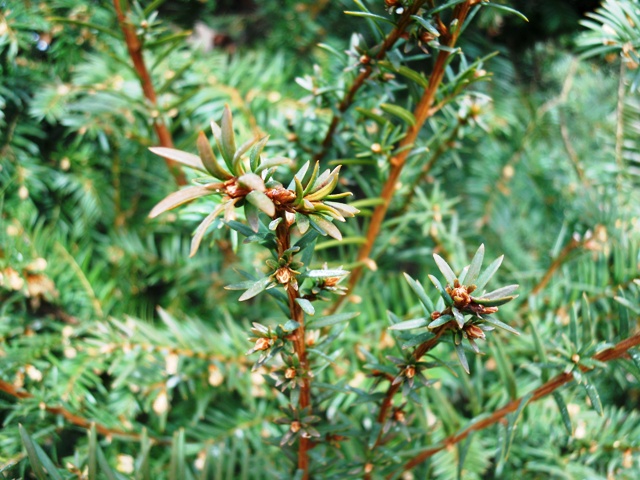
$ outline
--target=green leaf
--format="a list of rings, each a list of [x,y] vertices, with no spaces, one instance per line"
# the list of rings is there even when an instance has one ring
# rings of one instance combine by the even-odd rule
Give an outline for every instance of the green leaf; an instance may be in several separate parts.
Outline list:
[[[340,277],[348,275],[349,271],[344,270],[340,269],[319,269],[317,270],[312,270],[308,271],[306,275],[310,278],[321,278]]]
[[[508,296],[516,290],[520,286],[517,284],[512,284],[514,285],[509,285],[495,290],[482,295],[481,299],[489,300],[501,298]]]
[[[487,2],[482,2],[481,5],[485,7],[489,7],[509,13],[513,14],[520,18],[526,22],[529,22],[528,18],[523,14],[517,10],[506,5]]]
[[[415,280],[410,276],[406,273],[404,273],[404,277],[409,284],[411,288],[416,294],[421,302],[424,306],[428,315],[434,311],[434,306],[431,300],[427,295],[423,287],[419,281]]]
[[[391,330],[406,330],[424,327],[429,323],[429,320],[425,318],[416,318],[418,319],[413,319],[400,322],[392,325],[388,328]]]
[[[97,439],[97,435],[95,425],[93,422],[89,431],[88,454],[87,466],[88,468],[88,480],[96,480],[97,476],[97,450],[98,446]]]
[[[154,218],[161,214],[198,198],[216,193],[215,191],[205,186],[191,186],[173,193],[169,195],[161,201],[153,208],[149,214],[149,218]]]
[[[188,256],[192,257],[195,255],[206,232],[209,227],[217,217],[225,208],[226,204],[220,204],[209,214],[205,218],[199,225],[195,231],[194,236],[191,243],[190,255]]]
[[[456,307],[453,307],[452,310],[453,315],[457,323],[459,328],[462,329],[465,323],[464,316]]]
[[[459,345],[454,343],[455,350],[461,365],[466,373],[470,375],[470,371],[468,361],[461,342]]]
[[[33,472],[39,480],[62,480],[62,478],[51,460],[41,448],[30,436],[21,424],[19,424],[19,430],[22,442],[25,447]]]
[[[531,399],[533,395],[531,392],[521,399],[521,400],[516,411],[509,415],[508,416],[508,423],[506,433],[505,446],[503,452],[503,458],[505,461],[508,457],[513,440],[515,436],[517,422],[518,422],[521,416],[524,409]]]
[[[149,456],[151,445],[146,427],[143,427],[140,443],[140,450],[135,462],[136,470],[136,480],[151,480]]]
[[[272,201],[267,195],[260,191],[254,190],[249,193],[245,197],[247,201],[251,203],[270,217],[274,216],[276,212],[274,203]]]
[[[411,15],[411,18],[418,22],[423,28],[433,35],[437,37],[441,35],[439,31],[434,24],[421,17],[417,15]]]
[[[484,256],[484,244],[481,244],[474,256],[464,277],[460,279],[460,282],[465,285],[473,285],[477,279],[483,262]]]
[[[570,415],[566,404],[562,396],[558,391],[554,391],[553,396],[556,403],[560,412],[563,422],[563,424],[569,436],[571,436],[573,433],[572,425]]]
[[[197,140],[197,146],[202,164],[203,164],[207,171],[215,177],[219,179],[226,180],[233,178],[233,176],[219,165],[207,138],[204,132],[200,131]]]
[[[382,16],[367,12],[351,11],[344,11],[345,14],[348,15],[367,18],[371,19],[375,21],[381,21],[395,26],[394,22],[387,18]]]
[[[481,315],[484,322],[496,327],[517,335],[521,335],[518,331],[508,325],[493,317],[489,315]]]
[[[449,285],[453,286],[455,281],[457,277],[451,268],[445,260],[437,254],[432,254],[438,268],[441,272],[445,278]]]
[[[436,277],[432,275],[428,275],[429,278],[439,292],[445,302],[446,305],[450,306],[454,303],[453,302],[452,298],[450,296],[442,286],[439,281]]]
[[[266,190],[265,185],[263,180],[260,176],[250,172],[251,173],[246,173],[238,177],[237,181],[239,185],[245,188],[252,190],[263,192]]]
[[[603,410],[601,401],[597,390],[593,383],[588,382],[585,375],[583,385],[594,409],[600,416],[603,416]]]
[[[162,147],[152,147],[148,150],[157,155],[169,159],[189,167],[204,172],[208,172],[200,157],[196,155],[172,148]]]
[[[397,105],[391,104],[381,103],[380,107],[383,111],[389,114],[398,118],[405,123],[411,126],[414,126],[416,122],[414,115],[409,111]]]
[[[272,281],[270,277],[264,277],[256,282],[247,290],[240,296],[239,301],[244,301],[254,297],[266,289],[267,287]]]
[[[477,280],[475,284],[478,291],[482,291],[486,285],[496,272],[499,268],[504,258],[504,254],[493,261],[482,273]]]
[[[300,298],[296,298],[296,302],[307,315],[313,316],[315,313],[315,309],[310,301],[306,299]]]
[[[186,466],[185,459],[186,455],[185,448],[185,433],[183,428],[181,428],[176,432],[174,433],[173,438],[169,471],[169,480],[184,480],[186,477]]]
[[[340,323],[348,321],[358,316],[361,312],[349,312],[347,313],[341,313],[318,318],[311,320],[307,328],[316,329],[334,325]]]
[[[481,298],[471,297],[474,302],[480,305],[487,306],[498,306],[503,305],[509,302],[518,297],[518,295],[510,296],[493,299]]]
[[[236,150],[235,137],[233,129],[233,122],[231,110],[228,105],[225,105],[220,126],[221,136],[221,151],[227,162],[233,165],[233,161]],[[234,170],[233,174],[238,174],[238,171]]]
[[[299,212],[296,212],[295,219],[296,217],[296,223],[301,234],[305,234],[309,228],[310,224],[309,222],[309,218],[305,215]]]
[[[431,322],[428,326],[429,329],[433,329],[442,326],[455,318],[451,315],[441,315],[441,316]]]
[[[342,235],[338,228],[329,221],[322,217],[318,215],[309,215],[309,219],[312,221],[311,225],[318,230],[321,234],[330,236],[338,241],[342,240]]]
[[[401,348],[404,349],[411,348],[427,341],[435,336],[430,332],[425,332],[420,334],[419,334],[412,337],[402,344]]]

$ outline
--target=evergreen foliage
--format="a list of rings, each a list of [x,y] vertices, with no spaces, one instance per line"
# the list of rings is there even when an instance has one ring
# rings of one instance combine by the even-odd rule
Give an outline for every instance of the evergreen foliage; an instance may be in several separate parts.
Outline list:
[[[504,19],[525,24],[521,15],[504,2],[395,0],[336,2],[262,2],[257,17],[237,15],[220,20],[249,30],[268,18],[267,41],[205,51],[191,44],[191,32],[169,22],[176,7],[182,24],[191,2],[0,1],[0,467],[2,478],[174,479],[297,478],[638,478],[640,474],[640,277],[640,101],[639,96],[640,4],[631,0],[608,0],[584,18],[574,42],[539,41],[512,59],[504,47],[482,38]],[[546,12],[541,30],[553,31],[553,12]]]

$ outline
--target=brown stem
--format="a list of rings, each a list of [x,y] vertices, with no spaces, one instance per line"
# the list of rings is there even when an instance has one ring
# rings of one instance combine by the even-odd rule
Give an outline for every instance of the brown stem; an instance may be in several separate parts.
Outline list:
[[[118,429],[112,429],[100,424],[96,423],[78,415],[73,413],[61,406],[51,406],[41,402],[41,409],[55,415],[60,415],[72,424],[88,430],[94,423],[97,432],[106,436],[115,436],[132,440],[138,440],[142,437],[139,434]],[[10,383],[0,379],[0,391],[5,393],[18,399],[33,399],[34,395],[17,387]]]
[[[157,96],[148,70],[144,61],[142,45],[136,33],[135,26],[128,22],[126,16],[121,7],[120,0],[113,0],[113,2],[119,25],[123,33],[129,55],[133,63],[134,68],[138,75],[145,98],[155,107],[157,106]],[[173,142],[171,134],[162,119],[158,117],[153,119],[153,126],[159,140],[161,146],[166,147],[173,148]],[[166,163],[178,185],[185,185],[187,180],[176,162],[165,158]]]
[[[381,197],[383,201],[374,210],[368,229],[365,242],[360,249],[358,256],[358,264],[351,273],[349,283],[350,290],[352,290],[362,274],[363,266],[367,262],[396,189],[396,186],[408,156],[415,142],[422,127],[431,114],[436,94],[444,76],[446,64],[451,51],[447,49],[439,52],[429,79],[428,85],[414,111],[415,124],[409,127],[406,134],[400,142],[398,148],[399,153],[391,159],[391,167],[389,175],[382,189]],[[469,0],[456,6],[454,16],[458,21],[458,28],[453,32],[442,35],[442,43],[450,48],[455,45],[461,28],[473,2]],[[346,297],[341,297],[332,308],[337,310]]]
[[[338,105],[338,112],[333,116],[328,129],[321,146],[321,151],[314,156],[316,161],[322,160],[326,155],[332,143],[333,137],[343,114],[349,107],[353,103],[355,95],[369,77],[373,71],[371,65],[365,65],[355,79],[353,83]],[[398,40],[403,34],[412,21],[411,16],[417,13],[425,0],[416,0],[401,16],[395,28],[386,37],[380,47],[375,57],[376,60],[383,60],[388,51]]]
[[[311,414],[311,391],[310,376],[311,372],[306,351],[304,314],[296,299],[300,297],[299,291],[292,283],[288,283],[286,287],[291,318],[300,325],[293,334],[291,339],[293,344],[294,350],[298,358],[303,382],[300,388],[299,405],[299,409],[310,408],[307,414]],[[281,215],[282,220],[278,225],[276,229],[278,256],[281,257],[286,250],[290,248],[290,225],[288,224],[284,211]],[[303,471],[302,480],[308,480],[309,476],[309,462],[308,451],[311,446],[310,439],[305,437],[301,436],[299,441],[298,452],[298,469]]]
[[[584,244],[584,243],[571,238],[571,241],[567,244],[553,261],[541,279],[533,288],[530,293],[530,295],[536,295],[543,289],[544,289],[551,279],[556,271],[569,257],[572,252]]]
[[[433,167],[437,161],[445,152],[449,150],[452,141],[454,140],[458,133],[462,124],[466,122],[466,117],[458,117],[456,125],[452,130],[450,134],[445,141],[440,144],[429,160],[423,167],[420,173],[416,175],[408,190],[403,204],[400,208],[400,212],[404,213],[407,209],[417,186],[424,182]]]
[[[484,429],[498,422],[508,414],[517,410],[525,397],[521,397],[508,403],[508,404],[496,411],[490,416],[469,426],[460,433],[450,436],[445,439],[438,445],[423,451],[417,455],[403,466],[403,471],[410,470],[443,449],[450,447],[467,438],[472,432]],[[624,356],[628,350],[640,344],[640,333],[638,333],[620,342],[611,348],[594,355],[592,359],[604,362],[610,361]],[[559,374],[535,390],[530,395],[529,402],[537,400],[549,394],[574,379],[573,372]],[[579,367],[584,372],[589,370],[585,367]]]
[[[449,328],[447,324],[444,324],[435,331],[435,336],[419,345],[414,351],[412,355],[413,359],[417,362],[428,352],[438,344],[441,337]],[[384,423],[387,417],[393,402],[393,398],[400,388],[402,383],[398,383],[396,384],[390,384],[381,405],[377,419],[378,423]],[[382,431],[379,435],[374,448],[380,444],[382,436]]]

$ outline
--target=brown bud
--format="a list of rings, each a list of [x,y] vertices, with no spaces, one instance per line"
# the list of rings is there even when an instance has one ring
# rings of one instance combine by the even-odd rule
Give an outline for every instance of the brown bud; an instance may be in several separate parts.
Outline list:
[[[280,284],[287,284],[290,282],[291,278],[291,272],[289,268],[287,267],[281,267],[276,271],[275,276],[277,280]]]
[[[380,144],[378,143],[373,143],[370,148],[373,153],[380,153],[382,150],[382,148]]]
[[[398,422],[403,423],[405,422],[405,415],[404,411],[400,410],[396,410],[393,415],[394,416],[394,420]]]
[[[476,325],[470,324],[465,326],[465,331],[469,339],[486,339],[485,334],[483,330],[479,327]]]
[[[579,363],[580,359],[580,356],[577,354],[573,354],[571,358],[572,362],[577,363],[575,364]]]
[[[286,379],[292,379],[296,377],[296,370],[294,367],[291,367],[287,368],[284,375]]]
[[[366,463],[364,467],[364,473],[367,474],[371,473],[373,471],[374,465],[371,463]]]
[[[441,312],[437,311],[435,311],[431,313],[431,318],[432,320],[436,320],[442,316]]]
[[[404,371],[404,376],[408,378],[413,378],[415,375],[416,371],[414,366],[410,365],[411,366],[407,366]]]
[[[364,65],[368,65],[371,61],[371,59],[368,55],[364,54],[359,58],[359,62]]]
[[[387,7],[391,7],[396,6],[399,2],[401,0],[385,0],[385,4]]]
[[[464,308],[470,303],[471,299],[468,293],[466,288],[462,286],[452,289],[450,294],[453,299],[457,308]]]
[[[269,344],[271,343],[269,339],[265,338],[258,338],[255,343],[254,348],[257,351],[263,351],[269,349],[271,345]]]
[[[302,427],[301,423],[297,420],[292,422],[290,428],[292,432],[297,433]]]
[[[431,33],[427,31],[425,31],[420,34],[420,38],[421,42],[425,43],[429,43],[430,42],[436,38],[436,36]]]

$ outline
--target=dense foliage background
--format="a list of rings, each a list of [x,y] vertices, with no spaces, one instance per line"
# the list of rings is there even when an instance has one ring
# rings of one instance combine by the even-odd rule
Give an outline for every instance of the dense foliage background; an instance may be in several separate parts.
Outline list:
[[[316,478],[360,478],[369,462],[382,467],[399,464],[561,373],[575,368],[576,380],[505,420],[435,454],[402,478],[638,478],[640,474],[640,350],[636,347],[614,362],[580,364],[600,371],[580,375],[577,363],[637,333],[640,310],[640,134],[638,80],[640,29],[638,2],[519,2],[530,23],[499,5],[480,7],[459,41],[462,52],[450,65],[437,100],[443,106],[422,128],[419,152],[409,157],[382,229],[366,262],[356,256],[390,168],[389,161],[419,95],[416,78],[396,65],[428,75],[435,48],[427,40],[411,50],[398,46],[372,75],[344,114],[330,142],[323,143],[340,100],[388,25],[373,18],[343,13],[358,10],[362,2],[299,1],[207,2],[187,0],[123,3],[143,50],[157,97],[155,103],[143,91],[111,2],[67,0],[32,1],[0,0],[0,420],[0,473],[5,479],[39,476],[27,457],[50,458],[61,478],[93,478],[95,461],[108,478],[290,478],[295,454],[278,447],[286,428],[275,424],[289,400],[276,389],[268,366],[251,372],[255,358],[246,355],[250,322],[283,323],[287,319],[267,294],[243,303],[223,287],[264,273],[265,250],[217,222],[195,257],[188,258],[191,233],[211,207],[204,200],[150,222],[146,216],[154,205],[176,187],[175,175],[147,148],[159,144],[157,124],[166,124],[176,147],[194,153],[197,134],[230,105],[238,138],[269,134],[268,154],[293,159],[278,171],[287,179],[307,161],[318,157],[324,167],[342,165],[340,188],[354,192],[351,202],[362,214],[339,225],[344,241],[320,237],[312,265],[365,270],[341,310],[361,314],[338,329],[341,336],[318,364],[324,382],[340,386],[321,400],[326,416],[345,438],[367,438],[377,415],[367,403],[377,384],[371,366],[401,352],[389,330],[388,311],[403,320],[423,314],[403,272],[428,285],[427,274],[439,275],[431,254],[436,252],[460,270],[483,242],[489,258],[506,255],[495,284],[520,283],[519,298],[501,310],[501,319],[521,332],[520,336],[496,334],[482,346],[485,356],[470,356],[471,375],[463,373],[449,344],[435,352],[450,367],[428,371],[437,384],[417,391],[418,404],[409,402],[395,447],[374,453],[346,441],[331,454],[323,444],[312,455],[337,455],[342,470],[326,470]],[[365,2],[372,13],[398,20],[382,1]],[[318,312],[332,308],[333,300],[315,306]]]

